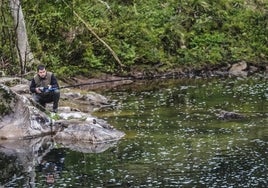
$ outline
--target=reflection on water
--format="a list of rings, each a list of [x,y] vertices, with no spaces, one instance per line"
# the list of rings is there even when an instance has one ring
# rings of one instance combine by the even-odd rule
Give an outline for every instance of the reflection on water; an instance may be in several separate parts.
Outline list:
[[[103,152],[109,148],[114,146],[117,142],[104,143],[100,144],[82,143],[83,142],[78,143],[73,141],[55,141],[52,137],[48,136],[29,140],[0,140],[0,165],[1,169],[0,174],[0,185],[6,187],[43,187],[52,186],[56,183],[62,182],[62,172],[66,172],[64,167],[65,165],[64,160],[65,162],[66,153],[71,151],[75,152],[92,153],[99,153]],[[62,187],[65,184],[61,184]]]
[[[119,142],[106,146],[99,146],[97,151],[87,145],[75,145],[71,143],[57,144],[47,141],[43,142],[42,150],[38,149],[27,157],[19,155],[9,155],[8,150],[2,150],[8,146],[1,147],[0,164],[3,170],[0,183],[9,187],[20,187],[30,182],[37,187],[53,186],[58,187],[187,187],[267,187],[268,166],[267,161],[268,129],[267,124],[268,84],[266,79],[247,79],[223,80],[217,79],[201,80],[167,80],[156,82],[136,84],[106,92],[105,95],[110,97],[117,102],[118,108],[112,111],[100,112],[95,115],[106,120],[120,130],[126,132],[127,136]],[[242,120],[234,120],[226,121],[218,119],[219,109],[241,113],[247,117]],[[24,153],[31,153],[30,148]],[[19,145],[13,152],[19,150]],[[34,170],[29,170],[29,165]],[[35,144],[35,148],[40,148]]]

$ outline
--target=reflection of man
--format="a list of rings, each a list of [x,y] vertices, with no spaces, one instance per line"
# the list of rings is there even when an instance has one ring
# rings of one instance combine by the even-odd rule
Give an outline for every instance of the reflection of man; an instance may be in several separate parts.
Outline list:
[[[55,183],[55,179],[54,174],[49,174],[51,173],[47,174],[46,178],[46,182],[49,184],[54,184]]]
[[[53,73],[49,72],[46,71],[46,69],[44,65],[39,65],[37,68],[37,73],[31,81],[30,90],[33,94],[33,96],[34,100],[45,108],[47,103],[53,102],[53,112],[57,113],[58,108],[58,104],[60,96],[59,87],[57,80]]]
[[[46,183],[49,184],[54,184],[59,177],[64,167],[64,162],[65,156],[64,152],[60,149],[52,149],[51,151],[44,156],[41,162],[37,168],[38,168],[40,172],[44,173],[46,179]]]
[[[46,172],[46,181],[48,184],[52,184],[55,183],[55,179],[57,175],[57,168],[55,163],[51,162],[43,161],[43,169],[42,169],[45,174]]]

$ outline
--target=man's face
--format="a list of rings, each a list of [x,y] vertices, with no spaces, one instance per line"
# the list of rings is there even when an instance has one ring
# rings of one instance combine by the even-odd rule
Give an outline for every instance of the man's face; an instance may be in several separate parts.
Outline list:
[[[38,75],[42,78],[45,78],[46,74],[46,69],[43,69],[38,71]]]

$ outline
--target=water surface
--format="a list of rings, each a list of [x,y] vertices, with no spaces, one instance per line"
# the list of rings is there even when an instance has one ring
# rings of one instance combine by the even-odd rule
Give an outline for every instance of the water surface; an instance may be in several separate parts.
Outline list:
[[[109,97],[117,104],[116,109],[95,113],[95,115],[106,120],[116,128],[125,132],[126,137],[99,153],[85,153],[78,150],[71,150],[51,143],[51,149],[36,163],[33,175],[22,169],[18,177],[0,179],[0,184],[9,187],[19,187],[29,185],[40,187],[52,186],[57,187],[267,187],[268,161],[267,157],[268,133],[267,123],[268,119],[268,84],[267,79],[261,78],[235,79],[214,79],[159,80],[145,83],[141,82],[103,92],[104,95]],[[221,120],[218,116],[220,109],[240,113],[247,118],[236,120]],[[4,155],[0,160],[0,165],[5,160],[13,160]],[[19,164],[13,169],[20,169]]]

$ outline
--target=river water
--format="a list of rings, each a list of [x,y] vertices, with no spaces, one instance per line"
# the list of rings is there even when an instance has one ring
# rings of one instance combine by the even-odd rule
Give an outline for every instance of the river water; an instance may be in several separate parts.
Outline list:
[[[233,79],[229,78],[162,80],[147,82],[139,82],[126,86],[115,88],[111,90],[103,91],[103,94],[113,100],[116,105],[116,109],[95,113],[95,115],[106,120],[116,128],[125,132],[126,136],[118,142],[97,153],[87,153],[72,149],[63,148],[59,145],[51,143],[51,147],[38,164],[34,165],[34,170],[25,170],[16,158],[0,154],[0,164],[2,169],[9,172],[10,176],[0,178],[0,185],[7,187],[149,187],[268,187],[268,181],[268,86],[267,78],[261,78]],[[246,118],[225,120],[218,117],[221,110],[240,113]],[[16,163],[12,170],[6,166]]]

